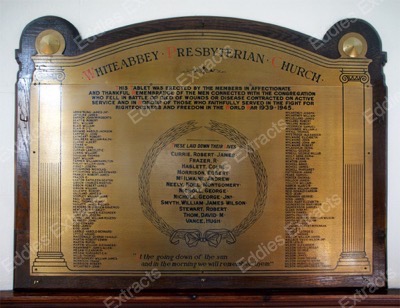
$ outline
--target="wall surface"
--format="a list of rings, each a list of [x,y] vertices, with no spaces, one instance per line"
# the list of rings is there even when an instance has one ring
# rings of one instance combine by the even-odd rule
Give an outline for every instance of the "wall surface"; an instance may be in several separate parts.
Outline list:
[[[388,247],[389,287],[400,288],[400,247],[399,243],[400,227],[399,219],[400,215],[400,148],[398,140],[400,129],[400,83],[398,71],[400,67],[400,53],[398,49],[398,32],[400,28],[400,1],[394,0],[270,0],[266,1],[256,0],[219,0],[168,0],[97,0],[0,0],[0,175],[0,290],[11,290],[13,277],[12,268],[14,219],[14,147],[15,85],[18,68],[15,58],[15,50],[19,45],[19,41],[22,30],[29,22],[41,16],[52,15],[63,17],[76,26],[83,38],[126,25],[151,20],[171,17],[201,15],[235,17],[265,22],[293,29],[321,39],[324,34],[336,21],[348,17],[364,19],[374,26],[380,35],[383,43],[383,50],[388,52],[388,62],[384,70],[389,91],[389,154]]]

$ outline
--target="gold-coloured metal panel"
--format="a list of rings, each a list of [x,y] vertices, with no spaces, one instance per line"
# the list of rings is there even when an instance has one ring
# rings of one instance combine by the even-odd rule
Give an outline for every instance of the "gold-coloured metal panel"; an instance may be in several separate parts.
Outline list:
[[[35,82],[32,87],[31,130],[38,132],[38,138],[31,140],[31,244],[32,275],[139,275],[154,268],[166,275],[291,275],[324,273],[367,274],[372,272],[372,129],[364,114],[373,102],[367,67],[371,60],[355,56],[343,45],[345,56],[338,60],[331,60],[282,42],[258,36],[234,32],[193,30],[165,32],[124,41],[77,57],[35,55]]]

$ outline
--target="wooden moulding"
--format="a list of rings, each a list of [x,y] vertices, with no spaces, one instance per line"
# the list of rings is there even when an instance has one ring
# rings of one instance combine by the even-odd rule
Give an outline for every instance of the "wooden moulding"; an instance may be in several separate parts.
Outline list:
[[[282,291],[226,292],[170,292],[141,294],[122,303],[121,307],[159,307],[163,305],[177,307],[186,307],[190,306],[199,307],[317,307],[348,307],[354,306],[365,307],[398,307],[400,300],[400,290],[396,289],[368,295],[366,298],[362,297],[362,292],[357,296],[348,291],[293,291],[289,293]],[[3,307],[48,307],[105,307],[104,301],[108,302],[110,307],[115,307],[121,303],[118,292],[61,292],[57,291],[47,292],[32,292],[0,291],[0,302]]]
[[[104,290],[121,289],[131,284],[133,277],[127,276],[97,276],[52,275],[41,277],[31,275],[32,267],[29,258],[24,257],[24,261],[20,263],[20,256],[26,256],[30,240],[31,185],[30,181],[31,141],[29,128],[31,111],[31,88],[34,77],[35,67],[32,57],[37,54],[35,43],[39,34],[46,30],[51,29],[59,32],[65,40],[65,49],[62,54],[66,57],[79,56],[117,42],[150,34],[157,34],[167,31],[192,30],[201,31],[219,30],[224,31],[234,31],[266,38],[293,45],[315,55],[324,57],[330,60],[343,58],[343,52],[337,49],[341,39],[352,32],[362,35],[368,47],[365,58],[372,60],[366,73],[369,77],[368,81],[372,87],[372,109],[386,103],[387,90],[384,82],[383,67],[386,62],[386,53],[382,51],[380,39],[373,27],[363,20],[349,20],[339,21],[328,30],[323,40],[316,39],[289,29],[254,21],[219,17],[187,17],[153,21],[132,25],[109,31],[87,39],[81,39],[78,30],[70,23],[62,18],[47,16],[33,21],[24,29],[16,56],[20,69],[18,74],[16,108],[16,183],[15,238],[16,262],[14,274],[14,292],[1,292],[2,304],[29,307],[35,303],[44,306],[82,305],[101,306],[105,297],[112,296],[118,297],[117,293],[104,293]],[[372,270],[370,274],[362,275],[330,274],[281,276],[212,276],[202,275],[200,283],[199,277],[189,275],[162,277],[155,286],[151,286],[124,304],[140,304],[148,306],[163,302],[179,306],[191,304],[214,306],[313,306],[336,305],[343,296],[351,296],[359,289],[364,287],[379,277],[386,276],[386,201],[387,179],[387,112],[374,121],[372,127],[372,215],[373,219],[372,246],[373,253],[369,258]],[[377,292],[370,293],[359,305],[396,305],[399,299],[397,291],[387,291],[386,279]],[[49,289],[58,290],[68,289],[72,293],[64,292],[49,292]],[[76,292],[87,288],[88,293]],[[93,289],[100,290],[99,293],[89,291]],[[316,289],[322,290],[313,294]]]

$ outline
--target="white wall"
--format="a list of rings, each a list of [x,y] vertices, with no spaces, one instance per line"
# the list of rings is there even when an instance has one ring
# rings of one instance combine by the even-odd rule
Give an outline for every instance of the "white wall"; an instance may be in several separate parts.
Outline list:
[[[388,52],[388,63],[384,70],[389,91],[389,165],[388,244],[388,268],[392,274],[389,278],[389,287],[400,288],[400,247],[399,243],[400,229],[400,162],[400,149],[398,136],[400,131],[400,82],[398,72],[400,65],[399,39],[398,32],[400,28],[400,1],[396,0],[272,0],[265,1],[251,0],[119,0],[0,0],[0,155],[0,290],[12,289],[12,268],[2,265],[13,259],[14,195],[14,171],[13,156],[14,134],[14,88],[18,67],[14,57],[23,28],[32,20],[45,15],[56,15],[69,20],[81,33],[83,38],[111,29],[134,23],[156,19],[181,16],[204,15],[235,17],[255,20],[287,27],[320,38],[336,21],[348,17],[355,17],[365,19],[374,26],[380,35],[383,43],[383,49]]]

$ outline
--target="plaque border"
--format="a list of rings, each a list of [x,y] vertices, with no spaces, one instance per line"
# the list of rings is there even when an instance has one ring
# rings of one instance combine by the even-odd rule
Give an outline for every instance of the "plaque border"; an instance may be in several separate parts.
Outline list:
[[[329,29],[322,40],[316,39],[295,31],[269,24],[241,19],[220,17],[185,17],[151,21],[128,26],[102,33],[82,40],[77,29],[69,22],[59,17],[48,16],[37,19],[28,24],[21,35],[20,46],[16,53],[16,58],[19,65],[18,80],[16,86],[16,104],[15,183],[16,187],[15,226],[14,289],[118,289],[130,286],[134,278],[127,276],[101,276],[51,276],[39,277],[30,275],[29,245],[30,173],[30,133],[29,128],[30,92],[34,71],[34,64],[31,58],[36,54],[35,39],[43,30],[52,29],[62,34],[65,40],[64,56],[77,56],[122,40],[148,34],[174,30],[229,30],[258,35],[288,43],[325,57],[332,59],[339,59],[341,54],[337,47],[341,38],[348,33],[355,32],[360,34],[365,38],[368,45],[367,58],[372,60],[368,71],[373,89],[373,109],[387,101],[387,90],[384,80],[383,67],[386,62],[386,53],[382,51],[380,38],[374,28],[365,21],[358,19],[347,19],[339,21]],[[376,278],[386,274],[386,213],[387,191],[387,112],[373,122],[373,255],[372,259],[373,275],[320,275],[273,276],[265,277],[249,276],[245,277],[193,276],[164,277],[148,289],[167,289],[180,290],[184,289],[209,290],[239,289],[324,288],[363,287]]]

